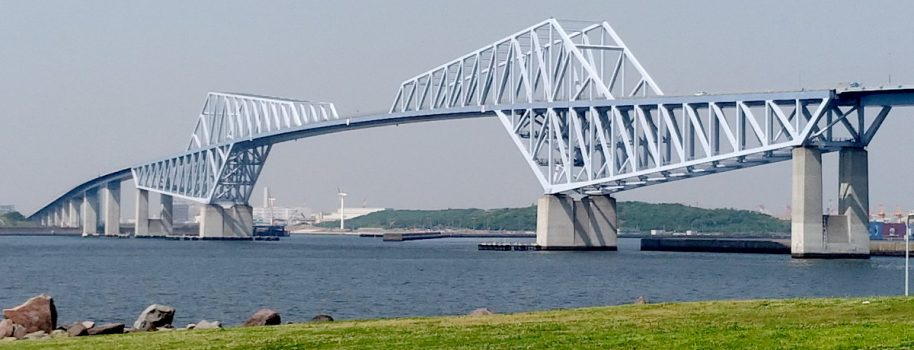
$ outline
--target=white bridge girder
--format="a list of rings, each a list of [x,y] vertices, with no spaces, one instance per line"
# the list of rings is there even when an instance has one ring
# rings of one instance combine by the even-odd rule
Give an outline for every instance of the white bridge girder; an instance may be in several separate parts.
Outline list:
[[[170,195],[205,204],[247,204],[260,173],[272,148],[271,144],[254,145],[252,141],[261,137],[323,122],[340,119],[332,103],[316,102],[242,94],[213,92],[208,94],[185,153],[132,168],[137,188]]]
[[[831,91],[804,92],[706,96],[664,97],[595,101],[575,106],[548,106],[494,111],[547,193],[579,192],[587,194],[606,194],[654,184],[760,165],[790,159],[790,149],[800,146],[815,146],[826,152],[849,146],[864,147],[868,144],[892,107],[880,105],[873,118],[867,118],[862,106],[846,105]]]
[[[790,148],[801,146],[816,147],[825,152],[868,145],[893,106],[914,106],[914,88],[829,90],[712,95],[666,96],[609,24],[546,20],[401,83],[388,113],[340,119],[333,104],[235,93],[209,93],[185,151],[179,154],[111,173],[82,183],[31,215],[31,219],[45,219],[66,202],[111,182],[133,178],[137,188],[206,204],[245,205],[274,144],[306,137],[363,128],[418,122],[483,117],[498,117],[547,194],[564,193],[603,194],[790,159]]]
[[[634,55],[608,23],[571,23],[550,19],[403,82],[391,108],[391,113],[430,112],[479,108],[480,113],[492,112],[499,118],[547,194],[570,192],[605,194],[648,185],[789,159],[791,146],[818,145],[828,152],[846,144],[867,145],[891,107],[885,106],[870,125],[865,122],[862,105],[838,101],[833,91],[666,97]]]

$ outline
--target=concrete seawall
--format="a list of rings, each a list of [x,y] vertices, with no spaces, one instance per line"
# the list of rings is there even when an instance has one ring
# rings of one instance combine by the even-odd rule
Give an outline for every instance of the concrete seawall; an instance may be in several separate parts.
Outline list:
[[[905,256],[905,245],[904,241],[870,241],[870,251],[872,256]],[[914,246],[914,242],[912,242],[911,246]]]
[[[729,253],[789,254],[790,254],[790,239],[753,239],[731,238],[641,238],[641,251],[702,252]],[[904,241],[870,241],[871,256],[904,256]]]
[[[663,251],[696,252],[737,253],[785,254],[790,254],[790,240],[739,239],[709,238],[643,238],[641,241],[641,251]]]
[[[0,227],[0,236],[75,236],[81,236],[81,230],[77,228],[61,228],[39,227]]]

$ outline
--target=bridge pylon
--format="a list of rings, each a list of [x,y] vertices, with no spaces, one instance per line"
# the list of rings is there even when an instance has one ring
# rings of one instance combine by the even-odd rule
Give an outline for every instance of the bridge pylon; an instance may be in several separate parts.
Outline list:
[[[616,200],[608,195],[585,196],[580,198],[570,195],[560,194],[556,195],[545,195],[538,200],[537,207],[537,218],[536,243],[543,250],[604,250],[613,251],[617,250],[617,221]]]
[[[791,236],[791,255],[795,258],[869,258],[870,254],[868,228],[869,199],[868,194],[868,152],[862,147],[844,147],[839,150],[839,193],[838,214],[823,213],[823,193],[821,151],[813,147],[798,147],[793,150],[793,156]]]

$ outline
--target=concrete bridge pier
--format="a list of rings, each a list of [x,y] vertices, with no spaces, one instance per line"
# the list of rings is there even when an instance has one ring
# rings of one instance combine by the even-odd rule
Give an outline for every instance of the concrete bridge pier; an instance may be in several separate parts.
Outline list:
[[[121,214],[120,206],[121,190],[120,181],[114,181],[106,184],[102,189],[102,193],[105,205],[104,212],[104,234],[107,236],[113,236],[120,235],[120,220]]]
[[[160,194],[160,206],[159,217],[154,219],[150,219],[149,212],[149,190],[138,189],[136,197],[135,236],[164,236],[173,234],[173,223],[172,219],[173,207],[173,197],[169,195]]]
[[[253,237],[253,209],[250,205],[240,204],[236,204],[229,207],[224,207],[217,204],[205,205],[201,207],[199,234],[200,238],[220,238],[229,237],[236,238]]]
[[[56,227],[62,227],[60,228],[66,227],[66,225],[69,219],[68,218],[68,213],[66,210],[66,206],[62,204],[60,207],[55,210],[58,214],[57,216],[58,220]]]
[[[69,220],[66,227],[73,228],[79,228],[79,204],[82,198],[75,198],[67,201],[67,206],[68,216]]]
[[[164,235],[169,235],[173,234],[173,196],[169,195],[161,194],[160,197],[160,209],[158,222],[158,226],[159,232]]]
[[[135,225],[134,236],[145,236],[149,235],[149,213],[148,209],[149,203],[149,194],[148,190],[138,189],[136,194],[135,217]]]
[[[817,148],[799,147],[793,150],[793,173],[791,243],[791,254],[795,258],[869,258],[868,215],[869,211],[868,188],[868,159],[866,150],[862,148],[842,148],[839,152],[839,215],[823,214],[823,194],[821,152]]]
[[[83,236],[98,234],[98,220],[99,206],[98,189],[89,189],[83,195],[82,221],[83,227]]]
[[[537,245],[546,250],[606,250],[613,251],[617,250],[617,223],[616,200],[612,197],[607,195],[583,197],[580,201],[566,195],[545,195],[539,199],[537,206]]]
[[[50,226],[52,227],[56,227],[59,217],[59,211],[55,210],[52,208],[50,211]]]

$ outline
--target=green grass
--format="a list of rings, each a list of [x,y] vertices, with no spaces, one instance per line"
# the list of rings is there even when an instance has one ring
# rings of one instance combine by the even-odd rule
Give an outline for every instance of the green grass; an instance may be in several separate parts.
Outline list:
[[[310,349],[314,348],[351,349],[529,349],[552,348],[568,349],[591,348],[595,349],[616,348],[636,349],[655,348],[718,349],[755,348],[800,348],[857,349],[914,348],[914,299],[896,298],[874,298],[870,299],[818,299],[731,301],[631,305],[473,317],[447,317],[352,321],[321,324],[306,324],[204,331],[179,331],[2,343],[0,349],[122,349],[126,348],[141,349]]]

